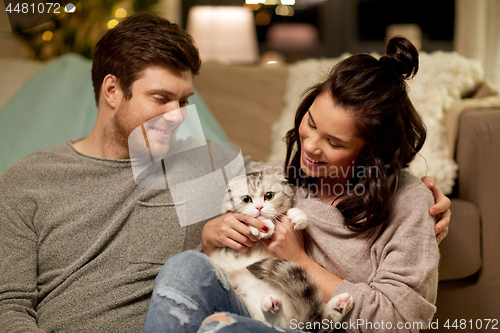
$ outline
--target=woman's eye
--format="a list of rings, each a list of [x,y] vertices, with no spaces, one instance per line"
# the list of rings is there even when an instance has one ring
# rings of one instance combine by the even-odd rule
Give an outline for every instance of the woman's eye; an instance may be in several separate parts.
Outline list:
[[[274,199],[275,193],[273,192],[267,192],[264,196],[264,198],[266,201],[270,201]]]
[[[250,196],[246,195],[245,195],[241,197],[241,201],[246,204],[252,203],[252,200]]]
[[[180,104],[181,107],[184,107],[188,105],[189,103],[189,101],[181,101]]]
[[[315,125],[314,127],[310,120],[308,120],[308,121],[308,126],[313,129],[316,129]]]
[[[334,148],[341,148],[341,146],[336,145],[331,142],[329,139],[328,142],[330,145],[331,146]]]

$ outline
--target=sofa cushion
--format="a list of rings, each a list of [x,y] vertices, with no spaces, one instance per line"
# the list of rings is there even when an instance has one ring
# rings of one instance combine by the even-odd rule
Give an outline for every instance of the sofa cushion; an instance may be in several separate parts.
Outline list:
[[[488,81],[482,81],[479,85],[477,89],[470,98],[478,99],[495,95],[499,94],[498,90]]]
[[[439,277],[440,281],[461,279],[472,275],[480,269],[482,264],[481,253],[480,230],[480,215],[478,209],[473,203],[459,199],[451,199],[451,205],[452,217],[448,236],[442,242],[439,247],[441,255],[439,270]]]
[[[41,61],[29,59],[5,58],[0,58],[0,76],[0,109],[6,104],[27,81],[39,70],[47,64]]]
[[[271,127],[279,117],[284,105],[283,97],[288,73],[286,66],[276,65],[259,65],[251,66],[222,64],[214,62],[204,62],[201,67],[199,76],[195,77],[194,84],[212,112],[226,132],[231,142],[237,144],[241,148],[243,155],[250,155],[254,161],[265,161],[269,155],[271,144]],[[279,142],[283,142],[281,137]]]

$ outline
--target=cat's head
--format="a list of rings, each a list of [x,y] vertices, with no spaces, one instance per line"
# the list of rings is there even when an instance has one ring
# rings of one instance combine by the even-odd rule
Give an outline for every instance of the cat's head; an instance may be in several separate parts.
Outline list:
[[[235,178],[229,182],[229,190],[224,200],[223,207],[223,211],[233,211],[245,214],[254,217],[259,217],[272,219],[287,212],[292,207],[293,195],[293,190],[281,172],[262,171],[260,172],[254,172],[244,175]],[[229,200],[231,195],[233,203]]]

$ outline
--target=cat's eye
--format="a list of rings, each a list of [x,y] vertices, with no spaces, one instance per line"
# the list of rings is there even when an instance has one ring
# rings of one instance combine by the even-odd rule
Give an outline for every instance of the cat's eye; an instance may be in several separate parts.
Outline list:
[[[246,204],[252,203],[252,199],[251,197],[247,195],[243,195],[241,198],[241,201]]]
[[[264,198],[266,201],[270,201],[274,199],[275,193],[273,192],[267,192],[264,196]]]

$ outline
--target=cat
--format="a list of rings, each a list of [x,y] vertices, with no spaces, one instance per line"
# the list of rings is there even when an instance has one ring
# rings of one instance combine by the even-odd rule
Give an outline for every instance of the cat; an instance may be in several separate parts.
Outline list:
[[[334,297],[325,305],[320,291],[315,287],[312,276],[295,263],[274,258],[261,242],[257,242],[246,252],[241,252],[228,248],[218,248],[210,256],[211,261],[224,270],[231,284],[245,305],[252,318],[282,327],[291,328],[292,323],[321,323],[324,319],[338,323],[353,306],[353,298],[346,293]],[[292,208],[293,198],[293,190],[281,172],[261,171],[239,176],[228,183],[228,193],[224,199],[223,210],[242,213],[261,219],[268,227],[268,232],[260,232],[250,225],[251,233],[260,239],[270,237],[275,230],[275,224],[280,222],[279,217],[285,213],[296,230],[303,230],[307,224],[307,217],[299,208]],[[312,331],[323,331],[321,327]]]

